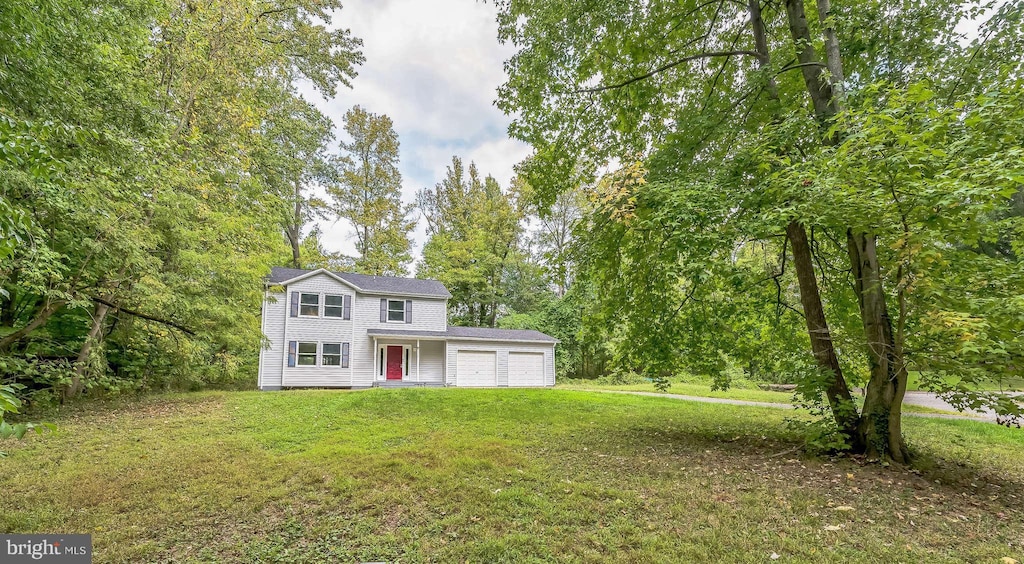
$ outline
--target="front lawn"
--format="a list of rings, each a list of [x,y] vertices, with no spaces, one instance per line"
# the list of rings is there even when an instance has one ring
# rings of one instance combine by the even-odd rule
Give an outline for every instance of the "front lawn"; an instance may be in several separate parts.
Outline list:
[[[766,562],[776,553],[780,562],[999,562],[1004,556],[1024,561],[1024,432],[968,421],[907,419],[908,440],[922,455],[923,474],[838,460],[806,458],[792,452],[799,440],[782,422],[794,413],[776,409],[694,403],[663,398],[558,390],[403,389],[356,392],[322,391],[172,395],[130,403],[82,408],[57,418],[58,434],[0,445],[11,457],[0,461],[0,532],[91,532],[98,562],[185,561],[424,561],[517,562],[549,560],[667,562],[693,561]]]

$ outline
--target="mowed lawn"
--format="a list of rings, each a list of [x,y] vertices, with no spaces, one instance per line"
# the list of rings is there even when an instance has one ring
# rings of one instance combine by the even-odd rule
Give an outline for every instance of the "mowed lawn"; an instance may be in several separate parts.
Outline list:
[[[922,458],[922,472],[802,456],[791,450],[800,443],[783,421],[794,413],[773,409],[694,403],[663,398],[562,390],[403,389],[399,390],[214,393],[162,396],[137,402],[85,407],[56,417],[59,433],[0,445],[11,456],[0,461],[0,532],[92,532],[97,562],[199,561],[323,562],[328,561],[403,561],[523,562],[552,560],[657,562],[704,561],[777,562],[1000,562],[1005,556],[1024,561],[1024,431],[968,421],[907,419],[907,435]]]

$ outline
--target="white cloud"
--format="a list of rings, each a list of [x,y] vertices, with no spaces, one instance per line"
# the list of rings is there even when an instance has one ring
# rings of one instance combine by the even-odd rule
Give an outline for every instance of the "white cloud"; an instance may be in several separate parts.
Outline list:
[[[529,153],[527,146],[506,136],[509,119],[493,105],[497,87],[505,81],[503,62],[513,53],[510,47],[498,44],[494,5],[471,0],[350,0],[335,17],[332,25],[348,28],[364,42],[363,50],[366,60],[350,89],[341,89],[332,100],[324,100],[307,87],[301,90],[340,126],[344,113],[357,103],[372,112],[391,116],[401,143],[401,171],[403,175],[403,200],[412,203],[416,191],[440,181],[453,154],[477,163],[481,173],[494,175],[506,187],[512,175],[512,167]],[[353,253],[350,228],[342,223],[321,222],[325,246],[332,250]],[[422,223],[414,233],[418,251],[426,237]]]

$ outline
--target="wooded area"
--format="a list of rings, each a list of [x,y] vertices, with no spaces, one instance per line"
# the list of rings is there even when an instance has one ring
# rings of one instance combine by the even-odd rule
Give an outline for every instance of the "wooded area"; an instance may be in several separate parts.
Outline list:
[[[534,146],[536,154],[522,172],[546,202],[600,177],[591,197],[596,204],[577,235],[584,258],[577,276],[600,288],[598,314],[611,339],[615,364],[658,378],[687,366],[727,381],[725,365],[735,361],[751,372],[786,374],[810,404],[829,410],[822,431],[852,451],[903,462],[909,457],[899,423],[908,370],[920,371],[928,384],[963,405],[984,406],[1018,417],[1022,407],[1005,396],[974,393],[975,385],[1019,375],[1024,368],[1024,271],[1022,267],[1024,182],[1021,3],[916,2],[897,4],[870,2],[736,1],[619,3],[598,1],[564,4],[517,0],[500,3],[501,37],[518,49],[508,63],[509,79],[498,95],[501,108],[517,117],[510,132]],[[867,387],[860,409],[849,391],[853,384]]]

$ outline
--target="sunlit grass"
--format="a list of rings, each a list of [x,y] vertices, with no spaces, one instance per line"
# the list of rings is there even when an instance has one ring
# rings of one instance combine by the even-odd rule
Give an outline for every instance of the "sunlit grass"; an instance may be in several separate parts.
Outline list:
[[[785,410],[696,403],[662,398],[561,390],[404,389],[357,392],[320,391],[175,395],[138,402],[89,407],[54,417],[60,428],[58,434],[2,445],[12,456],[0,463],[0,532],[92,532],[97,562],[186,561],[320,562],[325,561],[701,561],[764,562],[775,552],[787,561],[909,562],[997,561],[1005,555],[1022,560],[1024,521],[1021,510],[1024,433],[991,425],[956,421],[906,421],[907,437],[920,454],[925,475],[839,460],[801,458],[791,450],[802,440],[784,424]]]

